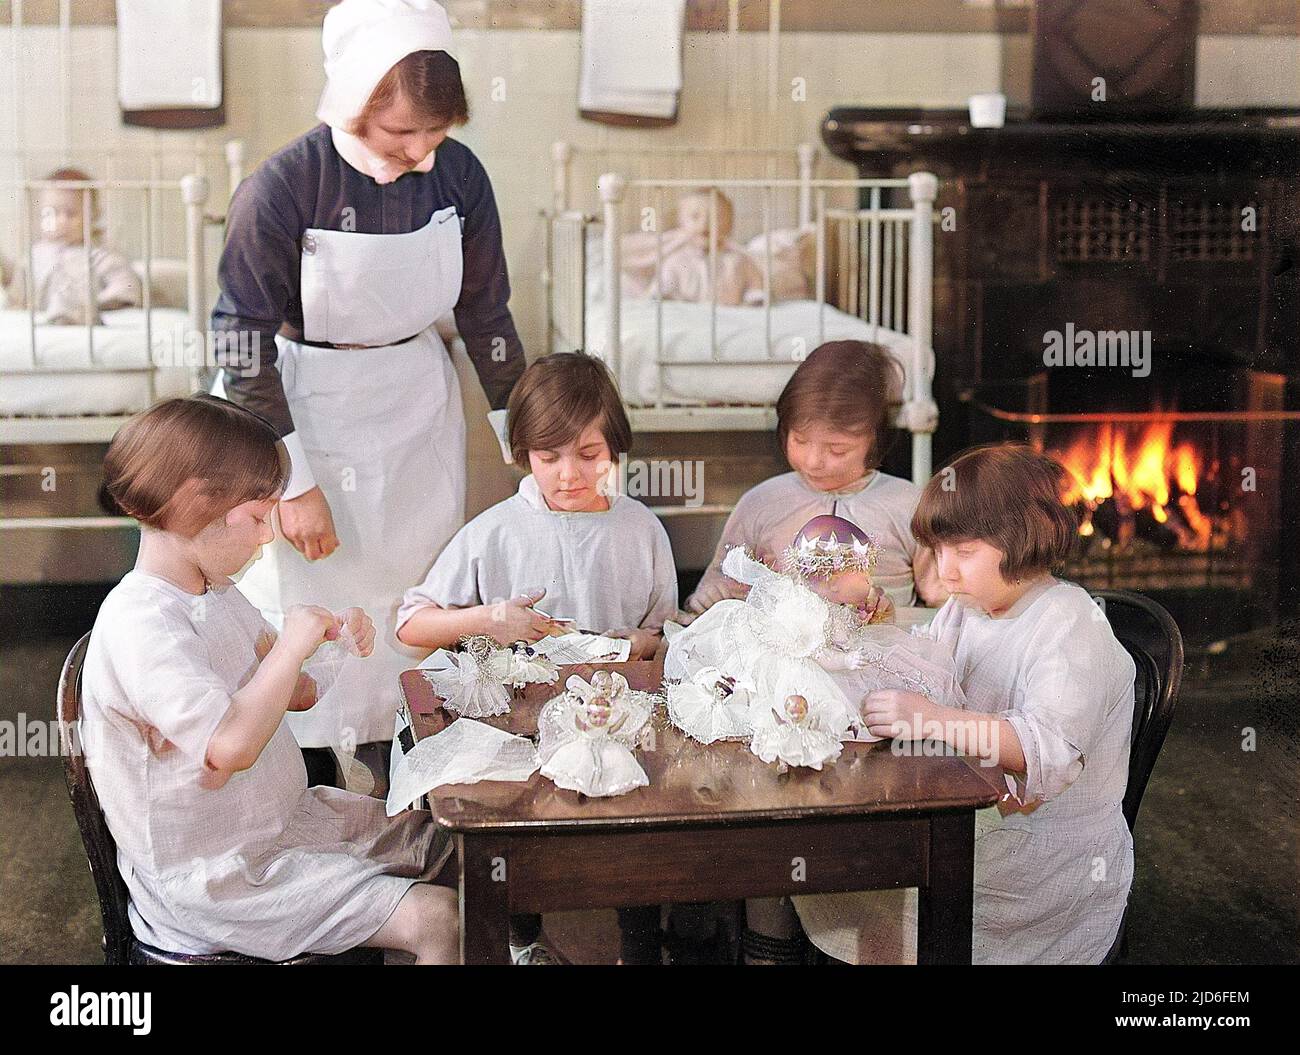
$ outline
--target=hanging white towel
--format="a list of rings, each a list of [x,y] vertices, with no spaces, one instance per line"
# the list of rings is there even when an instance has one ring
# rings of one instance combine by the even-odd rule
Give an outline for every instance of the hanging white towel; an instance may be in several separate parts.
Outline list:
[[[222,104],[221,40],[221,0],[117,0],[118,98],[124,112],[170,108],[213,109]]]
[[[606,112],[668,119],[675,115],[682,84],[682,37],[685,14],[685,0],[584,0],[582,32],[582,65],[579,98],[580,110]]]

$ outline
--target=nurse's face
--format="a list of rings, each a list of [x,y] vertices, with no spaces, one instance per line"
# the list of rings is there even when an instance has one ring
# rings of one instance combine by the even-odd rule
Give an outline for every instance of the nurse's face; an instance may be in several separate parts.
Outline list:
[[[529,450],[530,468],[549,508],[563,512],[593,512],[606,510],[609,506],[602,485],[613,462],[598,419],[589,424],[573,441],[556,450]]]
[[[375,113],[358,136],[371,151],[405,171],[418,164],[442,143],[449,131],[448,126],[431,124],[428,118],[420,116],[405,97],[399,93],[390,104]]]
[[[271,512],[275,505],[274,498],[241,503],[203,529],[195,539],[199,554],[199,564],[208,575],[232,576],[241,571],[260,556],[262,547],[273,540],[274,532],[271,522]]]

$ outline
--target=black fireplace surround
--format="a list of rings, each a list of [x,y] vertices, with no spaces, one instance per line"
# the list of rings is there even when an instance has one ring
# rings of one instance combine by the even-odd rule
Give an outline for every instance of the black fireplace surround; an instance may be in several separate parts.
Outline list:
[[[935,250],[934,338],[940,415],[935,454],[939,460],[990,435],[984,407],[1026,405],[1029,389],[1046,399],[1046,412],[1100,413],[1154,409],[1227,413],[1251,409],[1243,394],[1267,380],[1283,414],[1300,409],[1300,301],[1297,262],[1300,233],[1300,110],[1192,110],[1177,116],[1106,121],[1043,119],[1012,111],[1002,129],[973,128],[965,111],[878,110],[846,107],[832,110],[823,123],[822,138],[833,153],[854,163],[865,177],[929,170],[939,177]],[[1258,487],[1272,489],[1278,536],[1269,560],[1281,585],[1274,615],[1294,613],[1300,569],[1300,454],[1296,421],[1269,424],[1280,446]],[[1151,342],[1147,371],[1124,366],[1065,367],[1045,362],[1045,353],[1057,338],[1084,332],[1108,335],[1113,350],[1118,335]]]

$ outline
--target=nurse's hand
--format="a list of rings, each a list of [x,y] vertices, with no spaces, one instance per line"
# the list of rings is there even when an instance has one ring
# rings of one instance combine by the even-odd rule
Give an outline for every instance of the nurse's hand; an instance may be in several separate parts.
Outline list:
[[[313,488],[296,497],[278,502],[278,512],[281,531],[284,536],[307,560],[312,561],[329,556],[339,545],[328,503],[319,487]]]

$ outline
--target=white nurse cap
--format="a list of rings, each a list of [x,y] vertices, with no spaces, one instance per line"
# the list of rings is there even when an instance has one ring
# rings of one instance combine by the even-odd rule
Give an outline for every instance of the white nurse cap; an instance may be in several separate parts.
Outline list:
[[[451,27],[446,11],[436,0],[343,0],[326,13],[321,34],[327,82],[317,110],[317,118],[331,126],[345,131],[359,115],[379,82],[391,68],[412,52],[425,50],[451,53]]]

